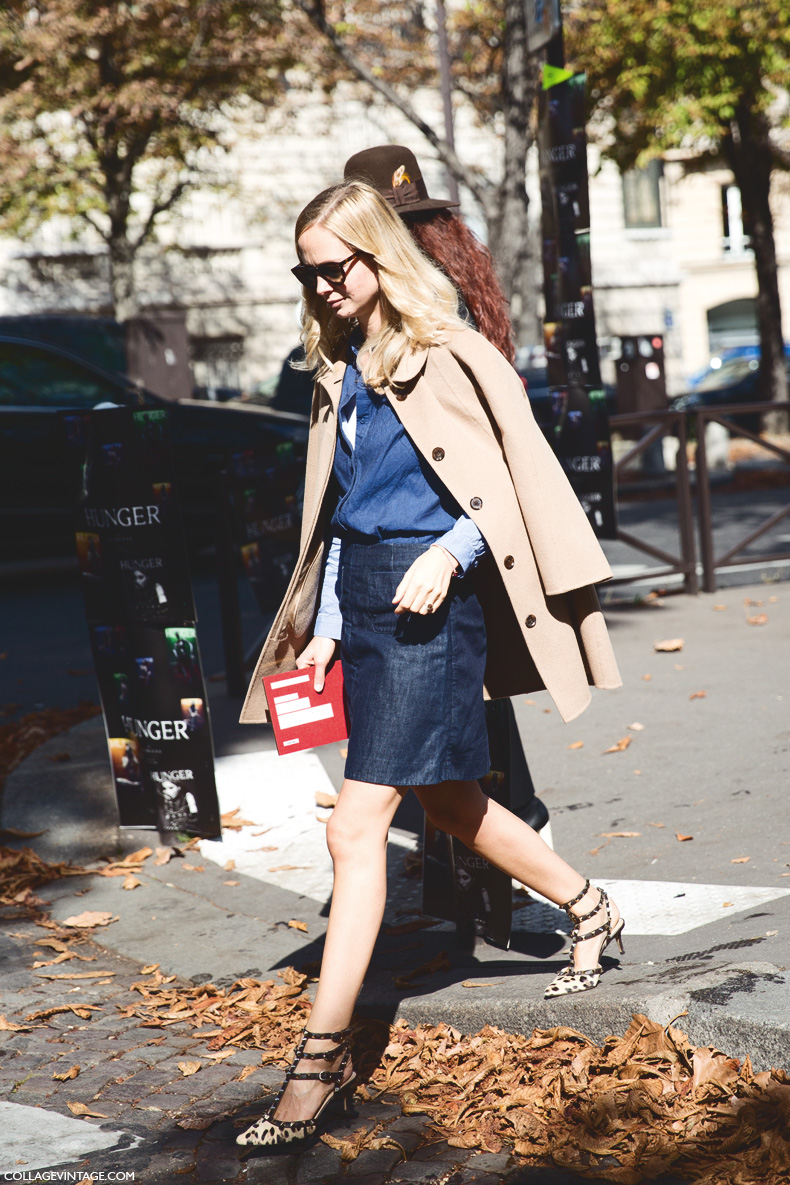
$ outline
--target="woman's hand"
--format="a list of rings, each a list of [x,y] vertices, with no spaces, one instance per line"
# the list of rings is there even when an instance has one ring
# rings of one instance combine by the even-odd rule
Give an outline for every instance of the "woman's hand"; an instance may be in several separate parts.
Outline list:
[[[436,611],[446,597],[452,576],[456,567],[456,562],[446,550],[439,546],[431,546],[410,566],[397,588],[393,600],[396,616],[405,612],[411,612],[426,615]]]
[[[315,668],[314,677],[314,689],[318,694],[323,690],[327,666],[331,663],[335,655],[337,644],[334,639],[319,636],[315,636],[296,660],[296,669],[303,669],[311,666]]]

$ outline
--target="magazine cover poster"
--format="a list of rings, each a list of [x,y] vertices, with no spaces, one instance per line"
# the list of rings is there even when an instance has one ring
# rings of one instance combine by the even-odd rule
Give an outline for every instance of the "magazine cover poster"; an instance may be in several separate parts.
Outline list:
[[[220,834],[219,810],[214,777],[214,760],[207,699],[194,627],[164,627],[134,625],[126,627],[93,627],[91,637],[122,826],[141,826],[217,839]]]

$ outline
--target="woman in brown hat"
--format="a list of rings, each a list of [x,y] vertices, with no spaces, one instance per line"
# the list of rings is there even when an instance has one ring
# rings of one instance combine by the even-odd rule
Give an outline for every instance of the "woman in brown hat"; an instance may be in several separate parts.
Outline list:
[[[382,145],[358,153],[349,158],[344,169],[344,178],[362,180],[376,188],[401,217],[419,247],[451,280],[463,303],[462,314],[467,313],[474,327],[496,346],[509,361],[513,362],[515,355],[508,305],[498,280],[490,252],[472,232],[461,217],[453,211],[457,204],[447,199],[430,199],[417,159],[409,148],[398,145]]]
[[[256,667],[241,716],[246,723],[267,719],[261,675],[311,666],[316,693],[340,645],[351,721],[345,779],[326,832],[335,870],[332,904],[315,1004],[282,1089],[265,1115],[237,1138],[239,1143],[274,1148],[312,1138],[331,1104],[354,1090],[348,1027],[381,921],[386,893],[386,847],[389,825],[406,789],[412,786],[433,823],[567,911],[574,925],[570,962],[544,991],[547,997],[594,988],[601,976],[600,954],[624,929],[616,906],[548,847],[534,830],[483,794],[478,779],[489,770],[483,687],[495,698],[547,687],[564,719],[573,719],[590,701],[589,684],[618,687],[620,680],[593,586],[611,573],[586,517],[536,424],[518,376],[499,352],[458,317],[454,286],[416,248],[402,222],[373,187],[350,181],[317,195],[296,220],[297,276],[303,286],[303,340],[308,368],[316,370],[299,561]]]

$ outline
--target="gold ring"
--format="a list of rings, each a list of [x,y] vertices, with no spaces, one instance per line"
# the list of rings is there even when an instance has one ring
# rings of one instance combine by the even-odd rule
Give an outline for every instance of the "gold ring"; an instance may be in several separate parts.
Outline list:
[[[428,613],[432,613],[434,607],[432,603],[427,603],[426,606],[426,612]]]

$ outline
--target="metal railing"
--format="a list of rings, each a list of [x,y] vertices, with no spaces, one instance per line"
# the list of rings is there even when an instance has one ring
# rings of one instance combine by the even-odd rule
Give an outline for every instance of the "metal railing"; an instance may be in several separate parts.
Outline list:
[[[733,421],[732,416],[790,412],[790,402],[765,402],[733,405],[725,409],[703,408],[695,412],[697,436],[696,463],[696,480],[702,573],[702,587],[705,592],[716,592],[716,573],[720,567],[754,563],[757,557],[761,563],[790,560],[790,549],[765,555],[736,557],[748,546],[790,515],[790,498],[787,505],[769,516],[755,529],[751,531],[723,554],[716,556],[714,548],[714,535],[710,479],[705,438],[705,426],[711,422],[721,424],[732,434],[748,438],[790,463],[790,451],[774,443]]]
[[[618,525],[616,539],[668,565],[662,569],[650,572],[651,579],[677,574],[682,575],[684,591],[695,594],[698,590],[698,581],[690,475],[688,462],[686,412],[658,411],[610,416],[610,425],[613,430],[632,427],[643,428],[655,424],[614,464],[615,480],[620,478],[629,464],[659,440],[669,434],[677,437],[679,442],[676,475],[676,496],[680,549],[680,555],[674,555],[638,538]],[[645,578],[645,572],[629,576],[617,577],[608,583],[614,584],[627,583]]]

